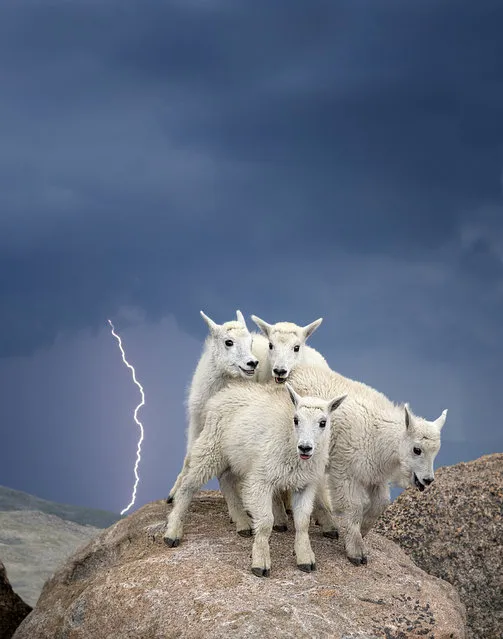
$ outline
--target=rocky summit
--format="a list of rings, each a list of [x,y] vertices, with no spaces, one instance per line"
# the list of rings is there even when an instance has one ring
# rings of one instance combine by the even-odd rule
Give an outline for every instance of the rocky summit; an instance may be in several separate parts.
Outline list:
[[[191,507],[181,545],[171,550],[162,541],[165,518],[170,508],[162,501],[150,503],[101,533],[72,556],[45,585],[35,609],[16,631],[15,639],[105,639],[237,638],[246,637],[358,639],[465,639],[464,610],[457,593],[451,585],[422,571],[393,543],[374,533],[369,534],[369,564],[355,567],[346,559],[340,543],[323,537],[314,525],[311,534],[318,570],[308,574],[297,570],[293,553],[294,532],[273,533],[271,540],[272,569],[270,578],[257,578],[249,571],[252,539],[239,537],[230,523],[224,500],[218,493],[206,491],[198,494]]]
[[[469,462],[441,468],[435,474],[435,481],[429,489],[422,493],[409,489],[400,495],[387,510],[375,529],[401,546],[417,565],[429,573],[448,581],[456,587],[467,610],[468,637],[475,639],[503,639],[503,454],[491,454]]]

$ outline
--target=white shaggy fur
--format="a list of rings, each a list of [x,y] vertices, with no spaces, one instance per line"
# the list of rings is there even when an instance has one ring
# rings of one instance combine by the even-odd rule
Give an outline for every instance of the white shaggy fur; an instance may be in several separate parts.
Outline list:
[[[194,441],[198,438],[204,424],[204,412],[207,401],[227,384],[231,379],[238,378],[256,379],[256,368],[259,362],[252,352],[252,336],[248,330],[242,312],[236,311],[237,321],[231,321],[218,325],[200,310],[201,315],[207,324],[209,329],[202,354],[193,376],[188,395],[187,408],[188,415],[187,450],[182,470],[170,492],[168,502],[172,501],[186,467]],[[224,483],[228,478],[223,477]]]
[[[173,509],[169,517],[164,539],[168,546],[173,547],[178,545],[183,533],[183,522],[193,495],[204,483],[228,469],[239,479],[242,502],[242,520],[247,532],[251,532],[246,511],[250,512],[255,533],[252,552],[252,572],[258,576],[268,576],[270,569],[269,539],[273,525],[272,501],[274,492],[280,490],[293,490],[292,505],[296,531],[295,550],[297,564],[300,569],[309,572],[315,569],[315,559],[307,532],[317,485],[324,474],[329,452],[331,414],[343,402],[344,396],[326,401],[311,397],[299,397],[287,383],[286,388],[232,382],[208,401],[205,426],[192,448],[187,470],[180,482]]]
[[[447,409],[433,422],[413,415],[407,404],[399,406],[394,404],[383,394],[364,384],[347,378],[335,372],[328,373],[312,367],[298,367],[290,374],[289,382],[297,392],[327,398],[345,393],[349,396],[340,409],[333,415],[329,462],[327,473],[333,511],[344,534],[347,557],[355,564],[366,563],[367,559],[363,539],[389,503],[389,482],[403,487],[414,485],[421,491],[434,480],[433,462],[440,448],[440,431],[445,422]]]

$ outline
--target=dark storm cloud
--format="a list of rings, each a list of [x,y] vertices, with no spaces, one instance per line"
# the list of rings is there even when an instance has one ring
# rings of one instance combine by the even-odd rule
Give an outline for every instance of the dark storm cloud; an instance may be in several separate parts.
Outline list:
[[[181,461],[182,431],[162,430],[163,415],[176,409],[176,423],[183,420],[182,395],[199,350],[189,336],[203,337],[206,329],[197,312],[201,307],[220,323],[234,316],[237,307],[272,322],[289,318],[303,325],[323,315],[324,323],[312,340],[336,369],[370,383],[430,418],[449,407],[447,438],[456,448],[443,448],[444,462],[470,457],[467,451],[501,450],[497,402],[503,378],[503,219],[502,196],[503,142],[503,7],[502,2],[366,0],[300,2],[172,1],[4,0],[0,8],[0,266],[2,375],[15,406],[33,401],[33,412],[16,410],[8,417],[22,433],[33,431],[50,387],[30,391],[46,366],[44,351],[57,338],[48,370],[63,381],[91,334],[101,344],[107,317],[118,318],[134,349],[136,320],[120,314],[125,305],[142,310],[150,351],[162,339],[169,359],[173,343],[188,343],[169,362],[133,353],[147,378],[158,413],[147,415],[159,442],[151,468],[170,464],[170,478]],[[53,436],[67,443],[61,457],[36,466],[56,491],[66,458],[73,459],[75,442],[84,440],[90,422],[106,441],[99,465],[103,468],[128,413],[127,390],[114,397],[124,413],[100,406],[84,419],[77,408],[83,393],[95,397],[98,389],[85,385],[97,363],[84,361],[74,371],[68,400],[51,408]],[[59,497],[84,503],[86,475],[96,452],[88,446],[76,492]],[[20,458],[5,482],[30,490]],[[155,329],[173,314],[184,335],[173,328],[169,339]],[[149,481],[148,498],[155,498],[161,471]],[[32,462],[43,448],[38,431],[31,447]],[[118,500],[125,478],[119,478],[107,496]],[[75,441],[64,427],[75,410]],[[106,478],[100,474],[90,492],[94,495]],[[73,344],[61,353],[61,333]],[[122,460],[134,444],[128,441],[118,455]],[[12,450],[22,451],[21,440],[12,440]],[[162,401],[164,380],[171,390]],[[114,423],[112,440],[105,424]]]
[[[138,303],[157,316],[170,309],[184,315],[214,282],[221,266],[227,273],[225,300],[233,307],[239,279],[263,264],[265,254],[281,265],[299,250],[306,255],[346,250],[353,253],[427,258],[458,239],[464,225],[476,218],[479,207],[499,202],[503,131],[502,45],[498,26],[503,20],[500,4],[365,2],[270,3],[50,2],[4,3],[1,10],[0,53],[3,90],[1,172],[2,287],[11,310],[2,320],[3,353],[29,352],[62,328],[92,326],[123,303]],[[481,261],[460,262],[459,271],[485,269]],[[502,227],[501,216],[491,220],[490,233]]]

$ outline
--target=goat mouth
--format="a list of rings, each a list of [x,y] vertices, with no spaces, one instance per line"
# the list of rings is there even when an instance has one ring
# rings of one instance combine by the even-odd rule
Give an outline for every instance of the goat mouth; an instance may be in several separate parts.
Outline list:
[[[414,483],[415,485],[421,492],[425,490],[425,485],[421,483],[416,474],[414,472]]]
[[[282,384],[286,382],[287,378],[288,377],[274,377],[276,383],[278,384]]]
[[[251,377],[252,376],[254,375],[255,371],[255,369],[245,369],[240,366],[239,365],[240,370],[246,375]]]
[[[307,460],[311,458],[312,456],[312,454],[300,454],[300,459],[305,460]]]

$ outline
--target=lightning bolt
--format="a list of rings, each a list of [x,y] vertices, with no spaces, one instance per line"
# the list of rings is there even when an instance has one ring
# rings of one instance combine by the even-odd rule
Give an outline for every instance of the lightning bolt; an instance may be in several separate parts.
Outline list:
[[[121,338],[115,331],[115,327],[110,319],[108,319],[112,335],[116,338],[122,357],[123,362],[131,371],[133,381],[139,389],[141,396],[141,401],[136,407],[134,413],[134,420],[138,426],[140,431],[140,435],[137,446],[136,459],[134,469],[135,480],[132,493],[131,502],[119,513],[122,515],[128,511],[135,503],[137,487],[139,482],[138,467],[141,460],[141,447],[144,437],[144,428],[137,415],[140,408],[145,405],[145,397],[143,388],[136,378],[136,373],[134,367],[127,361]]]

